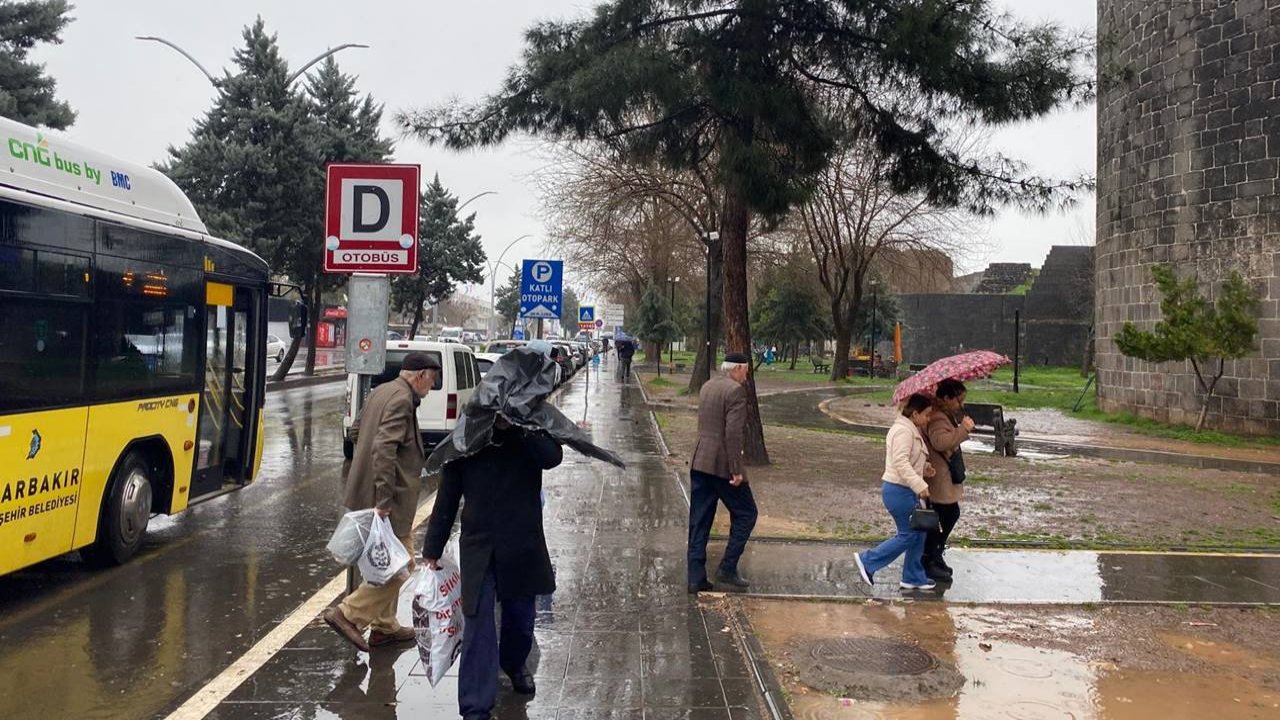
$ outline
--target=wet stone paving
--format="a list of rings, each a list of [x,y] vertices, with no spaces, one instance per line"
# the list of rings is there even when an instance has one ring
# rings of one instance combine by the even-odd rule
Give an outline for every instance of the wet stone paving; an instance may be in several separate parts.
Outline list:
[[[494,716],[500,720],[536,718],[635,720],[744,720],[762,717],[757,686],[726,618],[710,601],[700,604],[686,593],[684,558],[688,507],[683,490],[661,460],[657,436],[636,386],[619,387],[608,372],[592,371],[590,379],[579,376],[556,401],[567,416],[587,423],[597,443],[617,451],[629,465],[624,471],[566,452],[564,465],[545,474],[545,528],[559,589],[553,596],[539,598],[535,648],[529,662],[539,690],[532,700],[514,694],[503,676]],[[220,704],[208,717],[224,720],[256,718],[412,718],[419,720],[457,717],[456,665],[437,687],[431,688],[414,647],[378,649],[367,655],[356,651],[316,620]],[[401,597],[400,618],[406,624],[411,616],[408,593]]]

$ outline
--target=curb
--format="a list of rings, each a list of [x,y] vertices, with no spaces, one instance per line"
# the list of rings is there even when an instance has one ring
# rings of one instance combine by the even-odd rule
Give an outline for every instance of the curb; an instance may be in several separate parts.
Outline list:
[[[1088,445],[1040,439],[1019,435],[1017,442],[1020,448],[1117,461],[1242,472],[1256,474],[1280,474],[1280,462],[1246,460],[1155,450]],[[888,426],[872,425],[851,421],[829,410],[830,399],[818,404],[819,411],[830,419],[843,424],[853,432],[871,434],[882,434],[888,431]]]
[[[347,374],[345,369],[339,372],[320,372],[310,377],[288,378],[278,381],[267,380],[266,385],[266,392],[269,393],[281,390],[286,390],[295,388],[313,386],[346,379]]]
[[[746,656],[756,685],[763,697],[770,714],[774,720],[794,720],[794,716],[787,702],[782,688],[774,672],[765,659],[765,652],[746,614],[737,601],[732,601],[732,617],[734,631]]]

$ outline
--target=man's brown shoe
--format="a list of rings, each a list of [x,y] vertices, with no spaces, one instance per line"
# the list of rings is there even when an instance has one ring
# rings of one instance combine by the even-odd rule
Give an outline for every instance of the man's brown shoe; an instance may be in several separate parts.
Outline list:
[[[416,642],[416,635],[415,630],[411,627],[402,627],[398,630],[391,633],[385,633],[375,630],[370,632],[368,644],[372,647],[381,647],[412,642]]]
[[[322,617],[326,623],[336,632],[359,650],[363,652],[370,652],[370,645],[365,640],[362,634],[345,616],[338,607],[330,607],[323,612]]]

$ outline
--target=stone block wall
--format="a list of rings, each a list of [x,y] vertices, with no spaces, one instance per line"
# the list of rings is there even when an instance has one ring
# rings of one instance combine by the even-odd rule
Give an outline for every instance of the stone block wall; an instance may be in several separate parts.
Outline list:
[[[1181,275],[1196,275],[1210,294],[1230,271],[1239,271],[1262,296],[1259,349],[1252,357],[1227,363],[1218,396],[1209,404],[1209,426],[1234,431],[1280,434],[1280,0],[1201,0],[1175,3],[1144,0],[1099,0],[1096,318],[1099,400],[1104,410],[1133,412],[1168,422],[1193,423],[1202,406],[1190,365],[1145,363],[1121,356],[1111,339],[1127,320],[1147,329],[1159,318],[1159,299],[1150,270],[1154,263],[1172,264]]]
[[[968,350],[993,350],[1012,357],[1014,350],[1015,312],[1024,309],[1026,297],[1012,295],[911,294],[898,296],[903,339],[903,360],[910,363],[928,363],[939,358]]]

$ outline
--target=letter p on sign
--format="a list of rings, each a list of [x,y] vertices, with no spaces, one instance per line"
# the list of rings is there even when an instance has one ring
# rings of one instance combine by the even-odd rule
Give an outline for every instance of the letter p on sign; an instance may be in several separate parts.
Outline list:
[[[416,165],[372,164],[331,164],[327,168],[325,235],[325,271],[332,273],[416,273],[418,269],[418,217],[420,168]]]

